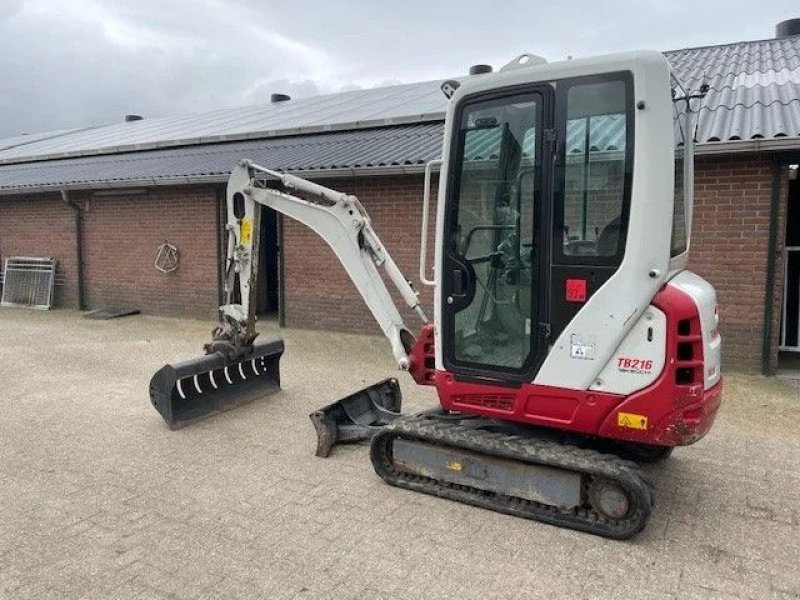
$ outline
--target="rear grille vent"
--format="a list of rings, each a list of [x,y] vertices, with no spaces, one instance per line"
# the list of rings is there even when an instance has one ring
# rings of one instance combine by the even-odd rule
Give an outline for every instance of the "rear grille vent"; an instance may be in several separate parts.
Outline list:
[[[478,406],[507,411],[513,411],[515,402],[515,397],[511,395],[481,394],[466,394],[453,397],[453,403],[471,406]]]
[[[678,320],[677,331],[675,372],[675,384],[685,386],[689,386],[703,382],[702,340],[701,327],[699,317]]]
[[[678,322],[678,336],[685,336],[690,335],[691,331],[691,319],[683,319]]]
[[[693,344],[690,342],[679,342],[677,348],[677,359],[680,361],[692,360],[693,356]]]

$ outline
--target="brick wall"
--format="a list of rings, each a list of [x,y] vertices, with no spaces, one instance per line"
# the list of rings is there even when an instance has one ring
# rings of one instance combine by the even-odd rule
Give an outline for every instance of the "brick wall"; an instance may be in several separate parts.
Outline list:
[[[218,304],[216,215],[214,190],[207,187],[193,186],[180,188],[156,188],[145,195],[80,197],[81,201],[88,202],[85,219],[86,277],[86,295],[88,307],[131,306],[151,314],[213,318]],[[167,241],[177,247],[180,253],[179,268],[166,276],[154,267],[158,247]]]
[[[6,258],[13,256],[32,256],[53,257],[57,259],[57,282],[54,292],[54,302],[55,306],[77,307],[77,265],[75,235],[74,211],[62,201],[60,194],[40,194],[24,196],[0,196],[0,265],[4,265]]]
[[[212,188],[196,187],[154,189],[145,195],[95,196],[89,193],[72,193],[71,197],[84,208],[85,291],[87,307],[91,309],[114,306],[134,307],[151,314],[214,318],[217,305],[217,251],[215,197]],[[77,308],[77,276],[74,213],[56,194],[0,198],[0,258],[15,255],[56,256],[66,285],[56,287],[55,307]],[[166,241],[176,245],[181,253],[178,271],[165,276],[154,268],[158,246]]]
[[[86,215],[86,282],[88,306],[133,305],[148,313],[213,318],[217,301],[216,227],[213,188],[194,186],[161,189],[142,195],[103,197],[74,194],[74,198],[89,205]],[[690,267],[715,285],[720,296],[725,367],[755,371],[760,368],[772,174],[772,163],[768,157],[701,157],[697,162],[694,233]],[[380,333],[353,284],[326,244],[306,227],[286,218],[284,222],[285,315],[288,326],[356,332]],[[0,258],[15,254],[56,255],[68,283],[57,292],[57,305],[76,306],[76,279],[73,213],[56,194],[0,198]],[[419,284],[417,272],[421,218],[422,175],[329,180],[323,184],[358,195],[371,216],[375,228],[403,271],[422,292],[423,306],[432,317],[432,290]],[[181,250],[181,265],[177,272],[165,277],[153,268],[157,247],[167,239]],[[777,265],[773,333],[778,332],[781,261]],[[395,293],[395,299],[407,324],[415,331],[419,323]],[[433,240],[434,215],[431,211],[429,240]]]
[[[308,228],[290,219],[284,219],[285,318],[288,326],[317,329],[334,329],[340,331],[381,334],[380,330],[345,271],[326,244]],[[422,175],[416,176],[351,179],[336,179],[319,183],[358,196],[371,217],[373,226],[406,277],[410,278],[421,294],[424,309],[432,319],[432,289],[419,284],[418,275],[423,179]],[[416,333],[421,323],[394,291],[393,284],[387,280],[387,287],[391,292],[406,324]],[[435,221],[434,206],[431,211],[429,240],[432,244]],[[429,252],[431,266],[433,261],[433,248]]]
[[[695,213],[690,268],[711,282],[718,291],[722,318],[721,333],[725,337],[724,362],[726,367],[751,371],[760,371],[772,178],[772,162],[769,157],[699,157],[696,167]],[[379,333],[344,271],[322,241],[301,225],[285,220],[286,317],[289,326]],[[372,217],[375,228],[406,274],[421,289],[417,277],[417,258],[421,212],[422,177],[400,177],[330,181],[328,185],[357,194]],[[424,288],[424,307],[432,314],[430,290]],[[778,260],[776,271],[776,304],[779,297],[781,266]],[[775,304],[773,332],[777,331],[780,317]],[[407,324],[414,327],[417,321],[404,312]]]
[[[711,282],[717,290],[721,315],[720,331],[723,336],[723,360],[726,367],[754,371],[760,370],[763,339],[764,304],[769,235],[772,179],[772,161],[767,157],[698,157],[695,172],[695,200],[692,245],[690,253],[690,268]],[[780,288],[780,270],[776,270],[776,299]]]

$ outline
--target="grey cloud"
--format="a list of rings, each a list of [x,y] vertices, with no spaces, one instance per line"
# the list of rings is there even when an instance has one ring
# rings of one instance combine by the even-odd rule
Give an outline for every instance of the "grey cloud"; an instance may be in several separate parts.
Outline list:
[[[284,92],[296,97],[396,82],[442,78],[465,73],[470,63],[487,62],[497,67],[526,50],[553,59],[640,48],[666,49],[771,37],[776,21],[800,15],[793,2],[779,1],[764,5],[747,0],[692,2],[653,0],[574,0],[568,3],[539,0],[467,0],[384,2],[373,0],[306,0],[292,3],[257,0],[0,0],[0,137],[19,133],[114,122],[131,112],[154,116],[186,113],[267,101],[271,92]]]

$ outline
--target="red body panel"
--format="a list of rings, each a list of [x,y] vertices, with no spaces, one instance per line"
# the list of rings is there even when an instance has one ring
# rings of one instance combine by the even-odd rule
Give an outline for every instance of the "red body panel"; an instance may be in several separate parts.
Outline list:
[[[431,323],[427,323],[423,327],[409,355],[409,372],[417,384],[422,385],[435,385],[435,357],[434,334],[434,325]]]
[[[596,433],[612,409],[625,400],[624,396],[558,388],[533,384],[523,384],[519,387],[502,387],[488,384],[457,381],[451,373],[438,371],[435,379],[440,401],[445,409],[535,425],[539,425],[585,433]]]
[[[686,445],[696,442],[711,428],[721,402],[721,381],[709,390],[704,390],[703,343],[697,307],[691,297],[674,287],[667,285],[657,294],[652,303],[667,315],[666,359],[663,371],[651,385],[628,396],[587,390],[571,390],[529,383],[518,386],[506,386],[457,380],[452,373],[434,370],[432,366],[433,346],[433,326],[426,325],[411,355],[411,371],[417,383],[436,386],[441,404],[444,409],[626,441],[667,446]],[[626,418],[618,416],[621,411],[639,417],[637,428],[624,424]]]

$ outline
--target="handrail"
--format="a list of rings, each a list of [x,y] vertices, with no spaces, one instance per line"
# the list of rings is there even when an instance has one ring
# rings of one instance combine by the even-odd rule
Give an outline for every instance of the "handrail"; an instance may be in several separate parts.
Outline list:
[[[430,195],[430,185],[432,170],[434,166],[439,166],[443,163],[442,159],[435,159],[428,162],[425,167],[424,178],[424,186],[422,215],[421,236],[419,275],[422,285],[435,286],[435,280],[427,279],[426,272],[428,233]]]

